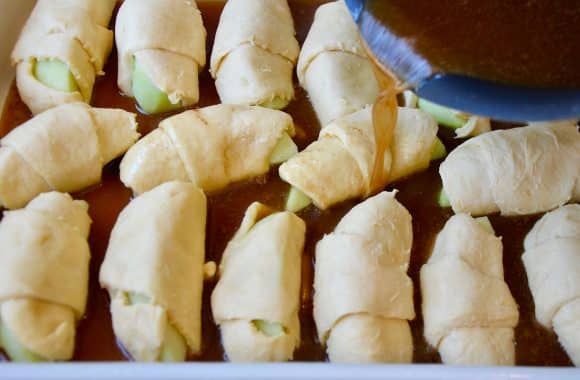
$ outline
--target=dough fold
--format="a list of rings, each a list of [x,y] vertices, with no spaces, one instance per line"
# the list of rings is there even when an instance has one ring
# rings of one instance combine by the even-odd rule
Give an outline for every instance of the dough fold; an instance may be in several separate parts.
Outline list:
[[[515,364],[514,330],[519,318],[518,308],[503,277],[502,248],[501,239],[488,231],[473,218],[464,214],[457,214],[450,219],[438,236],[431,256],[420,272],[423,306],[424,334],[428,343],[439,350],[443,362],[447,364],[462,365],[511,365]]]
[[[166,94],[171,102],[185,107],[197,103],[199,99],[199,89],[198,74],[206,62],[206,33],[201,14],[194,0],[125,0],[119,10],[115,27],[118,56],[118,86],[127,95],[134,96],[132,86],[132,75],[136,58],[156,87]]]
[[[339,223],[333,233],[327,235],[317,244],[316,251],[314,290],[314,316],[320,342],[327,345],[328,358],[334,362],[369,363],[378,362],[411,363],[413,355],[413,343],[408,321],[415,318],[413,303],[413,284],[407,273],[412,243],[412,232],[411,215],[394,197],[395,193],[382,192],[353,208]]]
[[[305,88],[308,93],[321,124],[326,125],[336,119],[348,115],[374,103],[379,94],[379,85],[374,74],[372,63],[368,58],[357,28],[343,1],[337,1],[321,5],[316,12],[314,21],[304,43],[298,60],[297,73],[301,86]]]
[[[189,181],[207,192],[221,189],[233,182],[254,177],[266,173],[270,167],[269,159],[278,141],[284,132],[294,137],[294,125],[291,117],[284,112],[258,107],[227,105],[217,105],[195,110],[191,110],[169,118],[161,122],[158,129],[149,134],[128,151],[121,163],[120,174],[122,182],[136,193],[145,192],[162,183],[173,180]]]
[[[52,192],[39,195],[23,209],[5,212],[0,227],[0,243],[3,247],[0,251],[0,321],[24,348],[47,360],[69,360],[73,356],[75,341],[76,323],[84,316],[87,297],[90,253],[87,241],[91,221],[88,214],[88,205],[83,201],[75,201],[67,194]]]
[[[305,237],[305,223],[291,212],[276,212],[255,201],[248,209],[238,231],[226,248],[220,266],[220,278],[212,294],[212,308],[214,320],[221,328],[223,346],[230,361],[252,362],[281,361],[292,359],[295,348],[300,345],[300,326],[298,314],[300,308],[301,260]],[[279,330],[273,334],[261,329],[259,324],[264,322],[277,325]]]
[[[73,103],[59,106],[41,113],[13,130],[0,141],[0,206],[7,208],[20,208],[40,193],[55,190],[65,192],[79,191],[100,181],[103,166],[126,151],[139,137],[134,114],[115,109],[104,109],[92,108],[83,103]]]
[[[170,322],[185,339],[190,353],[197,354],[201,351],[201,311],[205,246],[206,198],[202,191],[189,183],[169,182],[135,198],[121,213],[113,229],[104,261],[100,270],[100,282],[102,287],[107,289],[111,297],[111,310],[115,334],[136,361],[158,361],[167,327]],[[128,298],[130,294],[146,297],[150,303],[130,303]]]
[[[549,329],[553,328],[566,351],[574,364],[580,367],[580,204],[574,204],[561,207],[543,216],[534,226],[524,240],[525,253],[521,256],[526,270],[529,285],[534,299],[536,319],[545,327]]]
[[[530,126],[489,132],[466,141],[450,153],[439,168],[444,190],[455,212],[476,215],[490,214],[498,211],[505,215],[516,215],[531,214],[551,210],[570,201],[580,200],[580,133],[577,126],[571,123],[547,123]]]
[[[299,54],[299,46],[296,40],[292,16],[286,0],[232,0],[227,2],[222,12],[215,38],[211,60],[211,73],[216,81],[216,86],[222,102],[228,104],[259,105],[277,99],[289,101],[294,98],[293,77],[293,69]]]
[[[479,116],[466,114],[459,112],[467,117],[467,122],[462,127],[455,129],[456,138],[464,138],[473,137],[491,131],[491,119]]]
[[[437,123],[430,115],[417,109],[398,107],[396,127],[388,122],[383,125],[373,126],[372,107],[367,107],[362,110],[336,120],[323,128],[318,139],[297,155],[285,162],[279,169],[280,177],[310,197],[318,208],[326,209],[337,203],[351,198],[366,197],[390,183],[424,169],[429,166],[431,155],[436,141]],[[387,134],[377,134],[377,128],[394,129],[391,140]],[[382,161],[381,170],[376,172],[376,160]]]
[[[22,31],[11,57],[13,65],[17,66],[17,87],[22,98],[34,115],[61,104],[81,101],[90,102],[96,75],[104,75],[103,68],[112,48],[113,34],[108,27],[116,0],[77,0],[39,0],[32,12]],[[73,92],[65,92],[52,89],[41,82],[35,77],[34,70],[37,60],[59,60],[68,66],[77,83],[78,90]]]

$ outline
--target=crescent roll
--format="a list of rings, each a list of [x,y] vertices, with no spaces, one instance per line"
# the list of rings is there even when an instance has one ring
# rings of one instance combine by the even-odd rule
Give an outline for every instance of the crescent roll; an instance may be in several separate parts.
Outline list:
[[[96,75],[104,75],[103,68],[112,48],[113,34],[108,27],[116,0],[38,0],[22,31],[11,57],[13,65],[17,66],[16,81],[20,96],[34,114],[65,103],[82,102],[90,102]]]
[[[319,209],[326,209],[337,203],[352,198],[366,198],[375,191],[384,188],[387,184],[427,168],[437,140],[437,124],[431,116],[421,110],[410,108],[398,108],[396,119],[396,127],[383,125],[373,126],[372,107],[367,107],[362,110],[336,120],[322,129],[318,139],[297,155],[291,158],[279,167],[280,177],[310,198]],[[379,128],[394,129],[391,141],[385,134],[377,134]],[[376,161],[380,161],[382,168],[377,172]]]
[[[136,193],[141,193],[149,190],[162,183],[173,180],[189,181],[207,192],[221,189],[233,182],[254,177],[268,172],[271,164],[271,157],[280,139],[294,135],[294,125],[291,117],[283,112],[260,107],[255,107],[228,105],[218,105],[194,110],[190,110],[162,121],[158,128],[141,140],[125,155],[120,167],[120,177],[124,184]]]
[[[503,277],[502,248],[501,239],[495,236],[492,228],[488,229],[470,216],[462,214],[451,217],[437,237],[432,254],[427,263],[422,266],[420,274],[423,305],[424,335],[428,343],[438,349],[443,363],[455,365],[513,365],[515,361],[514,330],[519,318],[518,308]]]
[[[101,173],[104,165],[125,152],[139,137],[134,114],[120,110],[92,108],[83,103],[70,103],[53,108],[36,116],[13,130],[0,141],[0,206],[7,208],[20,208],[40,193],[54,190],[64,192],[74,192],[98,183],[101,178]]]
[[[100,270],[100,282],[102,287],[107,289],[111,298],[111,310],[114,332],[123,346],[136,361],[184,361],[187,353],[198,354],[201,349],[201,311],[205,246],[206,198],[202,191],[189,183],[171,182],[162,185],[134,199],[121,213],[113,229],[104,261]]]
[[[314,21],[304,43],[298,60],[297,73],[300,84],[308,93],[321,125],[326,125],[336,119],[348,115],[374,103],[379,94],[379,85],[374,73],[372,64],[367,55],[356,25],[342,0],[321,5],[317,10]]]
[[[482,134],[465,142],[451,152],[441,165],[439,170],[443,183],[443,189],[455,213],[468,213],[474,215],[482,215],[499,212],[504,215],[520,215],[537,213],[553,209],[568,202],[580,200],[580,133],[577,126],[571,123],[550,123],[503,130],[498,130]]]
[[[407,274],[412,243],[412,232],[411,215],[394,197],[395,193],[382,192],[353,208],[339,223],[333,233],[325,236],[316,246],[314,290],[314,316],[320,342],[326,345],[329,358],[331,362],[368,363],[411,363],[413,356],[413,341],[408,321],[415,318],[413,303],[413,283]]]
[[[75,201],[67,194],[52,192],[39,195],[23,209],[5,212],[0,227],[0,332],[0,345],[13,361],[59,361],[71,359],[74,353],[76,324],[84,316],[87,297],[90,253],[87,241],[91,220],[87,212],[89,206],[83,201]]]
[[[561,207],[543,216],[528,234],[524,242],[525,252],[522,257],[526,271],[529,285],[534,299],[536,319],[545,327],[549,329],[553,328],[566,351],[574,364],[580,367],[580,204],[574,204]]]
[[[216,33],[211,60],[211,73],[216,81],[216,87],[222,102],[227,104],[260,105],[271,108],[282,109],[294,98],[293,69],[299,54],[299,46],[296,39],[292,16],[286,0],[230,0],[225,4]]]
[[[300,308],[301,260],[305,237],[306,227],[304,221],[291,212],[276,212],[261,204],[256,202],[249,206],[239,229],[227,246],[219,267],[220,278],[212,294],[212,309],[215,322],[220,326],[223,345],[229,360],[239,362],[285,361],[292,359],[295,348],[300,345],[300,325],[298,314]]]
[[[196,104],[199,99],[199,89],[198,74],[206,62],[206,33],[201,14],[194,0],[125,0],[119,10],[115,26],[116,42],[118,53],[118,86],[125,94],[136,98],[140,106],[148,113],[155,113]],[[145,90],[149,85],[153,89],[149,91]],[[152,97],[164,98],[156,101]]]

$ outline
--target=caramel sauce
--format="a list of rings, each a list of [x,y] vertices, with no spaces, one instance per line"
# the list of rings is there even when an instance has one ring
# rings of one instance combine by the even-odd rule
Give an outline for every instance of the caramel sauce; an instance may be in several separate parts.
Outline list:
[[[107,293],[99,287],[98,274],[107,246],[110,234],[118,215],[131,199],[131,193],[119,180],[118,159],[105,167],[101,184],[73,195],[90,203],[89,213],[93,221],[89,240],[91,251],[88,306],[85,318],[79,323],[74,361],[114,361],[127,359],[117,344],[112,328]],[[520,308],[520,321],[516,331],[517,365],[572,365],[554,334],[538,325],[533,314],[534,307],[520,256],[523,252],[523,239],[539,216],[510,218],[491,216],[491,221],[498,235],[502,236],[504,247],[504,263],[506,280]],[[428,170],[388,187],[399,190],[397,197],[413,216],[414,240],[409,273],[415,285],[414,298],[417,318],[410,322],[415,344],[414,363],[440,363],[438,353],[426,344],[422,334],[421,299],[419,284],[419,270],[428,258],[434,239],[452,213],[449,209],[440,209],[436,203],[436,197],[441,185],[437,166],[435,162]],[[253,180],[232,185],[224,191],[209,196],[206,244],[206,260],[219,262],[224,248],[239,226],[246,208],[254,201],[260,201],[272,207],[282,209],[289,186],[280,180],[275,167],[269,173]],[[325,361],[325,353],[317,339],[312,313],[313,278],[315,245],[323,235],[332,231],[337,223],[358,201],[348,201],[322,212],[311,205],[298,214],[307,222],[307,233],[302,265],[301,320],[302,342],[295,354],[295,361]],[[292,115],[297,127],[297,142],[301,150],[317,138],[320,126],[305,92],[296,83],[296,98],[286,110]],[[106,76],[99,78],[95,86],[92,104],[98,107],[114,107],[136,112],[135,101],[120,94],[116,84],[116,58],[113,53],[106,68]],[[189,359],[193,361],[224,361],[219,331],[212,318],[210,306],[210,296],[215,282],[205,282],[202,313],[203,354]],[[0,136],[4,136],[11,130],[32,116],[21,100],[14,84],[10,90],[0,122]],[[290,4],[296,25],[298,40],[303,43],[313,18],[315,9],[323,1],[291,0]],[[208,33],[207,50],[209,55],[222,6],[219,2],[199,3]],[[200,107],[220,103],[212,80],[206,68],[200,75]],[[158,122],[169,115],[151,116],[138,114],[140,132],[145,134],[156,128]],[[449,132],[442,129],[440,136],[449,150],[459,145]],[[508,128],[506,124],[495,124],[493,128]]]
[[[563,0],[414,0],[370,0],[365,2],[368,21],[376,22],[371,33],[384,33],[392,38],[381,40],[381,54],[398,54],[389,60],[396,72],[409,75],[416,69],[425,64],[429,66],[430,74],[441,72],[459,74],[510,84],[535,87],[580,88],[580,37],[580,5],[577,1]]]

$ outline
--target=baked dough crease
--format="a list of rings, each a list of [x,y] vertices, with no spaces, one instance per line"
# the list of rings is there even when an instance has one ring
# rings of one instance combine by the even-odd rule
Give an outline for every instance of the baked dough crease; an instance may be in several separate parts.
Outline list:
[[[580,204],[573,204],[561,207],[543,216],[535,225],[526,237],[524,242],[525,252],[522,257],[526,271],[529,285],[534,299],[536,319],[545,327],[555,331],[561,343],[575,366],[580,366]]]
[[[502,248],[501,239],[495,236],[492,229],[489,230],[475,219],[465,214],[457,214],[450,219],[437,237],[432,254],[427,263],[422,266],[420,274],[424,328],[424,335],[428,343],[438,349],[443,363],[455,365],[515,365],[514,329],[519,319],[518,308],[503,277]]]
[[[260,105],[278,109],[284,108],[294,97],[293,69],[299,54],[299,46],[296,39],[292,16],[286,0],[229,0],[224,7],[216,33],[211,60],[211,73],[216,81],[216,87],[222,102],[227,104]]]
[[[102,287],[107,289],[111,298],[111,311],[114,332],[121,344],[136,361],[184,361],[187,354],[199,354],[201,349],[201,311],[205,249],[206,199],[202,191],[189,183],[169,182],[133,199],[121,213],[112,231],[105,258],[100,270],[100,282]]]
[[[17,67],[16,81],[20,96],[34,114],[65,103],[80,102],[90,102],[96,75],[104,75],[103,68],[111,50],[113,41],[113,33],[108,27],[116,0],[38,0],[20,35],[11,56],[12,63]],[[40,80],[39,71],[48,62],[59,63],[68,76],[72,76],[71,87],[65,89]],[[48,76],[56,74],[53,70]]]
[[[571,122],[545,123],[510,129],[492,131],[470,139],[451,152],[440,167],[440,173],[443,183],[443,188],[455,213],[468,213],[474,215],[483,215],[499,212],[503,215],[522,215],[548,211],[568,202],[580,200],[580,133],[577,126]]]
[[[284,112],[260,107],[229,105],[217,105],[199,109],[187,111],[162,121],[158,128],[137,143],[127,153],[120,165],[120,176],[123,183],[137,194],[145,192],[164,182],[175,180],[191,182],[206,192],[218,190],[233,182],[250,178],[267,173],[270,167],[270,158],[279,140],[284,136],[294,136],[294,125],[291,117]]]
[[[326,209],[342,201],[353,198],[365,198],[384,188],[387,184],[428,168],[437,138],[437,124],[434,118],[419,109],[398,107],[393,104],[387,115],[378,119],[373,117],[373,107],[369,106],[357,112],[335,120],[321,130],[318,140],[280,166],[279,171],[281,178],[308,196],[319,209]],[[373,119],[381,121],[373,125]]]
[[[139,137],[134,114],[122,110],[93,108],[83,103],[71,103],[52,108],[38,115],[14,129],[0,141],[0,206],[11,209],[22,207],[39,194],[53,190],[64,192],[75,192],[100,182],[103,166],[125,152]]]
[[[379,94],[379,85],[374,73],[372,64],[367,55],[359,34],[358,29],[342,0],[322,5],[317,9],[313,23],[304,43],[298,60],[297,73],[300,84],[308,93],[321,125],[325,125],[340,117],[348,115],[374,103]]]
[[[115,35],[118,54],[118,86],[127,95],[134,97],[134,71],[137,65],[152,84],[168,98],[169,102],[178,108],[196,104],[199,99],[199,87],[198,74],[206,62],[206,33],[201,14],[194,0],[125,0],[119,9],[115,27]],[[145,110],[150,113],[155,113],[155,110]]]
[[[84,315],[87,298],[90,252],[87,240],[91,223],[86,202],[73,200],[68,194],[51,192],[39,195],[23,209],[5,212],[0,227],[0,325],[0,343],[12,361],[59,361],[72,359],[75,344],[76,324]]]
[[[219,267],[219,280],[212,294],[211,302],[214,320],[220,326],[223,346],[229,360],[237,362],[257,362],[284,361],[292,359],[295,348],[300,345],[300,324],[298,314],[300,307],[301,261],[306,229],[304,221],[291,212],[277,212],[255,201],[247,210],[239,229],[227,246]]]
[[[331,234],[325,236],[316,246],[314,289],[314,317],[320,342],[326,345],[330,361],[348,363],[411,363],[413,356],[413,341],[408,321],[415,318],[413,303],[413,283],[407,274],[412,244],[412,232],[411,215],[395,198],[395,193],[382,192],[358,205],[345,215]]]

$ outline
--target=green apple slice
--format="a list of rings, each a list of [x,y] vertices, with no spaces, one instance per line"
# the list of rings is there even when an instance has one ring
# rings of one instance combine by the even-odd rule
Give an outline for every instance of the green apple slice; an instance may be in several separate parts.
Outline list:
[[[295,187],[291,187],[288,196],[286,203],[286,210],[296,213],[310,205],[312,202],[311,198]]]
[[[0,345],[4,350],[6,354],[12,361],[17,362],[44,362],[48,360],[34,353],[23,346],[20,343],[3,323],[0,323]]]
[[[134,305],[135,304],[146,304],[150,303],[150,299],[146,296],[145,296],[138,294],[133,293],[129,293],[128,296],[130,303]]]
[[[187,345],[184,338],[173,325],[168,321],[159,359],[162,362],[183,362],[186,360],[187,352]],[[129,292],[128,297],[131,304],[146,304],[150,303],[150,299],[145,296]]]
[[[431,157],[431,161],[433,161],[438,160],[443,158],[447,155],[447,151],[445,146],[439,138],[436,138],[436,140],[432,153]]]
[[[58,91],[65,92],[74,92],[79,90],[75,79],[67,64],[57,59],[44,59],[42,60],[38,60],[34,66],[34,75],[40,82],[49,87]]]
[[[480,224],[483,228],[492,234],[496,235],[495,234],[495,231],[488,217],[477,217],[479,218],[475,218],[475,221]]]
[[[438,196],[438,205],[443,208],[447,208],[452,206],[451,205],[446,193],[445,193],[444,189],[441,189]]]
[[[160,358],[160,362],[185,362],[187,355],[187,347],[186,342],[184,338],[171,323],[167,323],[163,346],[161,351]]]
[[[278,110],[284,109],[289,103],[290,101],[281,97],[274,97],[274,98],[268,101],[262,102],[264,103],[258,104],[262,107]]]
[[[271,337],[275,337],[286,333],[284,326],[281,324],[276,322],[272,322],[264,320],[253,320],[252,323],[256,329],[265,335]]]
[[[449,127],[453,129],[457,129],[463,127],[469,119],[467,117],[463,117],[460,113],[454,110],[431,102],[421,98],[419,98],[418,103],[418,108],[432,115],[437,121],[441,125]]]
[[[169,99],[167,94],[163,92],[153,83],[148,74],[139,64],[139,63],[135,58],[132,80],[132,86],[133,94],[140,108],[145,112],[149,114],[154,114],[166,112],[182,108],[179,103],[174,104]]]
[[[298,153],[298,148],[297,146],[288,134],[289,133],[284,132],[278,141],[270,157],[270,163],[273,165],[280,164],[286,161]]]

